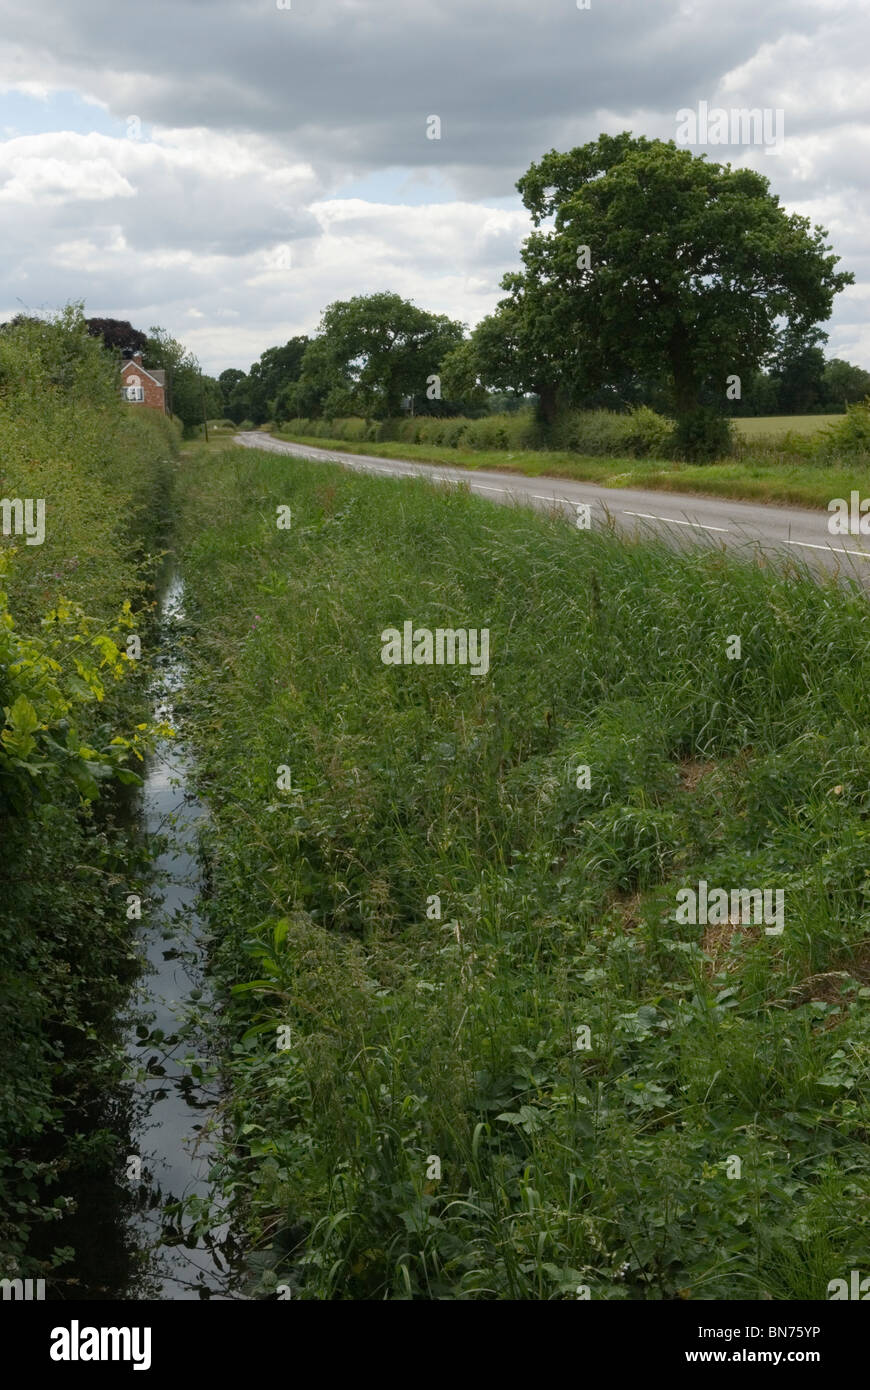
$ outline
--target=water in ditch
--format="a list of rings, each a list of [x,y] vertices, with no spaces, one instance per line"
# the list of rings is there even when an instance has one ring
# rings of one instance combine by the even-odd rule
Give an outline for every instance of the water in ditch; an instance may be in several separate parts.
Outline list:
[[[126,1057],[125,1080],[82,1098],[75,1119],[80,1154],[65,1184],[76,1200],[49,1239],[76,1252],[54,1284],[56,1298],[95,1300],[236,1300],[244,1297],[245,1266],[209,1181],[221,1118],[221,1093],[214,1034],[216,1018],[205,968],[207,943],[198,909],[205,886],[197,841],[207,813],[193,792],[193,755],[183,736],[186,624],[183,581],[169,564],[158,587],[160,613],[159,646],[150,698],[153,721],[172,729],[174,736],[161,737],[146,760],[143,786],[130,796],[118,798],[109,814],[129,847],[129,873],[136,878],[141,916],[128,895],[132,950],[138,960],[127,1005],[113,1027],[114,1042]],[[197,1223],[200,1211],[210,1219]]]
[[[210,1200],[209,1170],[214,1160],[220,1100],[217,1079],[200,1060],[192,1069],[190,1057],[203,1055],[197,1044],[197,1019],[211,1016],[202,923],[196,908],[204,886],[196,844],[206,811],[192,791],[192,754],[178,730],[177,702],[185,682],[183,580],[171,567],[164,579],[160,609],[160,649],[152,701],[152,718],[176,731],[174,737],[161,738],[146,763],[140,806],[142,829],[158,851],[152,862],[150,894],[143,900],[138,942],[144,964],[125,1023],[125,1049],[131,1064],[130,1099],[131,1150],[127,1176],[135,1197],[128,1215],[129,1237],[136,1253],[130,1285],[115,1296],[167,1300],[240,1298],[236,1255],[228,1221],[210,1225],[207,1237],[190,1234],[198,1204]]]

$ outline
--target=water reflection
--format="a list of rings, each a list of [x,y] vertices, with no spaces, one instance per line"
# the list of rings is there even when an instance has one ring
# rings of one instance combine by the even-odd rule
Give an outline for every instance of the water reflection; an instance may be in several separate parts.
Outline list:
[[[196,856],[198,832],[206,812],[190,790],[192,757],[182,738],[162,739],[147,763],[140,804],[143,827],[160,849],[153,862],[152,897],[143,901],[139,937],[145,967],[134,994],[126,1024],[125,1048],[132,1064],[130,1175],[136,1202],[129,1218],[131,1234],[142,1255],[134,1280],[115,1297],[177,1300],[240,1297],[234,1273],[235,1252],[227,1222],[211,1227],[206,1238],[190,1233],[198,1201],[210,1198],[209,1171],[215,1158],[218,1088],[213,1074],[193,1075],[186,1058],[206,1056],[206,1047],[197,1045],[197,1017],[207,1014],[210,1001],[197,903],[202,889],[201,869]],[[183,583],[178,575],[170,574],[161,605],[162,644],[152,705],[155,719],[177,728],[175,700],[185,681]]]

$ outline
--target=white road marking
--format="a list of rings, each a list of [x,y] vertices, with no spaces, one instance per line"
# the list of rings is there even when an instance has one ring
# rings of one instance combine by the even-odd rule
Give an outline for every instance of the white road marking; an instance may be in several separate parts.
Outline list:
[[[630,515],[646,519],[660,520],[668,524],[675,524],[692,526],[701,529],[720,532],[728,532],[729,528],[726,528],[699,523],[693,521],[670,518],[666,518],[652,514],[643,513],[621,509],[623,514]]]
[[[829,551],[833,554],[839,553],[857,556],[866,559],[870,559],[870,552],[862,550],[854,550],[843,547],[834,547],[830,545],[825,545],[809,543],[792,540],[786,540],[786,544]]]
[[[360,470],[392,477],[423,477],[454,484],[466,482],[465,476],[437,475],[415,469],[403,470],[399,467],[387,465],[383,467],[333,455],[333,461],[345,463]],[[471,482],[469,486],[474,489],[499,493],[515,492],[519,496],[525,495],[532,498],[571,508],[580,505],[594,505],[594,503],[579,504],[569,499],[547,494],[528,494],[521,488],[517,490]],[[730,528],[716,526],[683,519],[667,518],[654,514],[622,509],[622,514],[669,524],[684,525],[715,532],[728,533]],[[870,550],[849,549],[844,547],[787,539],[773,544],[784,544],[826,551],[834,555],[842,554],[870,560]],[[283,447],[275,451],[294,454],[294,450],[286,446],[286,442],[282,441]],[[254,447],[265,447],[258,441]],[[316,459],[320,455],[307,455]],[[270,441],[274,445],[279,441]]]

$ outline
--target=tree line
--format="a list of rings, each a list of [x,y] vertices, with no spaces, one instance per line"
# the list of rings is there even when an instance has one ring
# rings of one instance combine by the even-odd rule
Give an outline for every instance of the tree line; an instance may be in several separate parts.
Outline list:
[[[232,368],[219,376],[226,415],[235,421],[358,415],[378,419],[402,413],[478,413],[497,403],[534,401],[541,419],[551,424],[565,408],[625,408],[641,403],[680,419],[697,414],[793,414],[837,410],[870,394],[870,373],[839,358],[825,359],[823,330],[836,294],[855,280],[828,246],[826,230],[784,210],[765,177],[750,169],[731,169],[667,142],[622,133],[563,153],[552,151],[530,167],[516,185],[535,225],[520,251],[522,266],[502,278],[505,296],[469,335],[462,324],[385,292],[334,302],[324,311],[317,334],[268,349],[247,373]]]
[[[248,371],[229,367],[216,379],[205,376],[183,346],[160,328],[145,336],[112,320],[90,320],[111,347],[141,345],[146,364],[166,368],[173,411],[190,430],[204,413],[242,423],[356,415],[378,420],[403,414],[474,415],[533,403],[544,425],[566,410],[647,405],[694,428],[707,417],[839,411],[870,394],[870,372],[839,358],[825,359],[823,323],[830,317],[835,295],[855,281],[852,272],[840,270],[825,229],[783,209],[767,178],[753,170],[717,164],[676,145],[623,132],[562,153],[550,150],[516,184],[534,224],[520,251],[521,266],[502,277],[503,299],[469,334],[465,325],[386,291],[334,302],[324,310],[315,336],[299,335],[266,350]]]

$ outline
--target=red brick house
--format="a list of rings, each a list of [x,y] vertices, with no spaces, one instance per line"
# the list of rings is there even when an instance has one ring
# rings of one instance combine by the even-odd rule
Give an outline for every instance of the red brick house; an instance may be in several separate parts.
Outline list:
[[[142,364],[142,353],[137,353],[122,363],[121,370],[122,395],[128,402],[141,404],[166,413],[165,388],[165,372],[160,369],[145,369]]]

